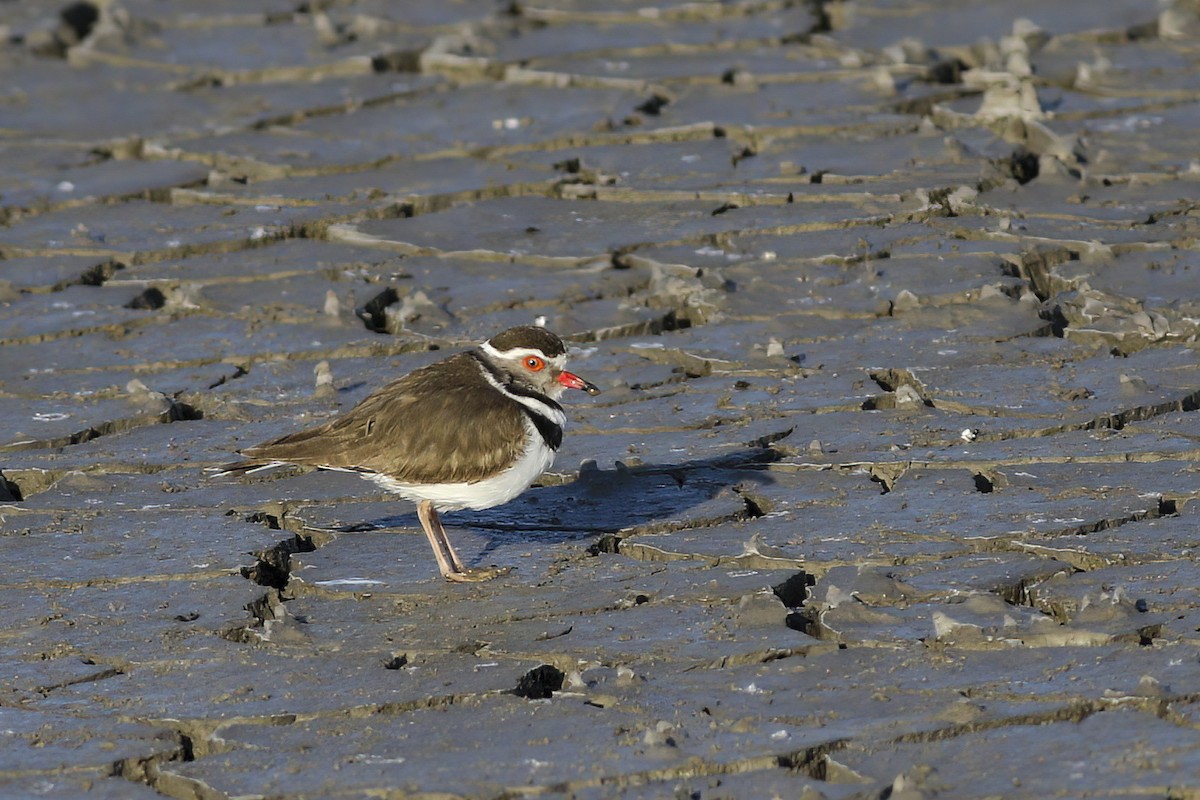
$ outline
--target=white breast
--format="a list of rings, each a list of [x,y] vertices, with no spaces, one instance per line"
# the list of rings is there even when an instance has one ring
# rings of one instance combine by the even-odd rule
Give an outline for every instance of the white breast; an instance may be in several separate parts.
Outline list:
[[[439,511],[450,511],[464,509],[480,510],[503,504],[515,498],[531,485],[553,462],[556,452],[547,445],[530,420],[525,419],[527,446],[523,454],[509,467],[496,475],[473,483],[417,484],[401,482],[387,476],[375,473],[363,474],[363,477],[392,492],[412,501],[430,500]]]

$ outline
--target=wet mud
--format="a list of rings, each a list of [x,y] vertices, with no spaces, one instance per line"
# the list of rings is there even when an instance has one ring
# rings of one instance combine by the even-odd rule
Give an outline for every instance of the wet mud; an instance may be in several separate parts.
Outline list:
[[[0,12],[0,646],[0,795],[15,797],[498,797],[641,798],[1200,797],[1200,602],[1198,153],[1200,9],[1192,2],[725,2],[334,2],[8,3]],[[509,506],[445,516],[468,563],[512,568],[489,583],[456,586],[439,578],[412,507],[351,476],[296,470],[232,481],[207,476],[235,450],[332,416],[392,378],[505,328],[540,318],[570,341],[572,365],[604,394],[569,398],[567,436],[552,471]]]

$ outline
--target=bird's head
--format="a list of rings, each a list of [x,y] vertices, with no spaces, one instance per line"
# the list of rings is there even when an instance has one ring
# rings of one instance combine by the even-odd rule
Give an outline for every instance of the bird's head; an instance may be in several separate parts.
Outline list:
[[[480,345],[480,351],[490,364],[508,377],[514,386],[529,389],[556,400],[566,388],[583,390],[592,395],[601,392],[597,386],[566,370],[566,348],[561,338],[544,328],[533,326],[520,326],[505,330]]]

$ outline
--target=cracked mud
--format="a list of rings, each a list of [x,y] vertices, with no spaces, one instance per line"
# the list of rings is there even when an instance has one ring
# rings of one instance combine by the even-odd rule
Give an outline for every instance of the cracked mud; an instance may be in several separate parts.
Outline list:
[[[947,6],[875,1],[309,3],[7,3],[0,16],[0,503],[1,795],[17,797],[727,797],[1200,797],[1200,422],[1198,202],[1200,11],[1195,2],[979,2]],[[605,393],[567,408],[571,424],[553,471],[511,505],[445,518],[468,562],[513,568],[488,584],[450,585],[436,576],[412,507],[350,476],[296,470],[229,482],[205,477],[234,450],[338,413],[393,377],[497,331],[541,317],[571,342],[573,363]]]

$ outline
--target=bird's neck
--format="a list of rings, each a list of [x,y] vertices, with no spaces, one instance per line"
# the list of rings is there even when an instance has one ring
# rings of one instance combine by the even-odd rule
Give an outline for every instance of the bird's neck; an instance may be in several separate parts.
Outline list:
[[[485,378],[497,389],[512,399],[528,407],[538,404],[544,405],[543,415],[553,420],[564,410],[554,397],[516,379],[514,375],[496,364],[481,353],[474,351],[470,353],[478,363]]]

